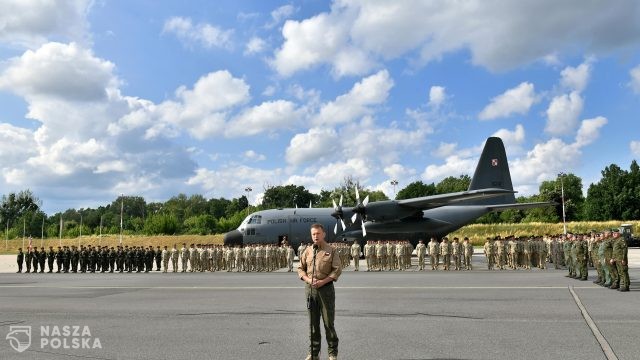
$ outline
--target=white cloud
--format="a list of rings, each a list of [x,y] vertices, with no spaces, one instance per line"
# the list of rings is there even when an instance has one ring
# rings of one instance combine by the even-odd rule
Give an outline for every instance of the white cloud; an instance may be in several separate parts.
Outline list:
[[[630,149],[633,156],[635,156],[640,157],[640,141],[631,141],[630,144]]]
[[[397,128],[395,124],[388,127],[376,126],[371,118],[365,118],[362,122],[352,124],[343,128],[341,134],[343,147],[342,152],[349,157],[374,159],[384,165],[388,165],[398,161],[403,154],[407,152],[412,152],[421,147],[427,135],[431,133],[431,128],[417,124],[416,128],[408,129],[403,129]]]
[[[516,87],[508,90],[502,94],[497,96],[492,99],[490,104],[488,105],[480,112],[479,117],[480,120],[488,120],[510,116],[514,114],[526,114],[534,103],[536,102],[536,96],[534,88],[534,85],[528,82],[523,82]]]
[[[312,192],[318,193],[323,189],[332,189],[339,185],[344,178],[349,176],[365,184],[373,173],[373,169],[370,165],[369,161],[359,158],[352,158],[345,161],[339,161],[333,162],[319,168],[308,169],[304,171],[305,175],[291,175],[285,183],[292,184],[303,185]]]
[[[566,143],[559,139],[553,138],[546,142],[537,144],[522,158],[518,158],[510,163],[512,180],[514,184],[537,184],[545,180],[552,179],[556,177],[559,172],[566,172],[577,165],[581,158],[580,148]]]
[[[294,103],[283,100],[278,100],[263,103],[245,110],[235,118],[228,123],[224,134],[229,137],[248,136],[256,135],[266,131],[273,131],[285,128],[291,128],[298,122],[301,117],[301,112],[296,107]]]
[[[560,95],[553,98],[547,110],[547,122],[545,128],[545,132],[555,136],[566,135],[575,130],[578,120],[583,108],[583,100],[579,93],[574,91],[567,95]]]
[[[299,165],[305,162],[316,160],[325,157],[334,158],[339,141],[338,136],[334,129],[327,127],[320,127],[318,128],[311,128],[308,132],[295,135],[291,140],[286,152],[286,159],[289,164],[295,165]]]
[[[267,43],[262,39],[258,37],[252,37],[246,45],[244,53],[246,55],[251,55],[263,52],[266,48],[267,47]]]
[[[0,89],[8,90],[22,96],[31,99],[38,97],[56,97],[76,101],[89,101],[102,100],[107,98],[107,88],[114,88],[117,84],[117,80],[112,74],[115,66],[110,62],[95,57],[92,52],[75,43],[66,44],[56,43],[48,43],[36,50],[28,50],[20,57],[9,60],[7,70],[0,75]]]
[[[249,92],[249,87],[244,80],[234,77],[227,71],[218,71],[207,74],[199,79],[191,90],[181,86],[176,92],[176,97],[180,100],[178,104],[170,101],[162,104],[158,107],[161,119],[168,124],[176,125],[188,131],[194,138],[201,139],[222,134],[225,130],[225,123],[227,111],[246,102],[250,99]]]
[[[261,197],[259,190],[269,184],[279,184],[282,173],[282,169],[263,169],[251,167],[244,165],[230,164],[215,170],[203,168],[196,169],[195,174],[187,180],[187,184],[193,186],[203,189],[208,197],[214,197],[237,198],[239,194],[243,194],[245,187],[250,186],[253,190],[249,196],[250,203],[255,204],[258,197]]]
[[[428,165],[425,169],[421,176],[423,180],[431,182],[437,182],[449,176],[458,176],[464,174],[473,174],[475,169],[477,160],[474,158],[464,158],[457,155],[452,155],[447,157],[444,164],[440,165]]]
[[[245,159],[252,161],[262,161],[266,160],[266,156],[264,154],[260,154],[256,152],[253,150],[248,150],[243,153]]]
[[[0,123],[0,169],[6,168],[13,163],[21,163],[37,153],[33,147],[34,139],[33,133],[29,130],[4,123]]]
[[[495,132],[492,136],[498,137],[502,139],[505,146],[506,151],[511,154],[520,152],[523,143],[525,139],[525,131],[523,125],[517,124],[515,130],[511,131],[507,129],[501,129]]]
[[[0,2],[0,43],[7,43],[32,48],[36,48],[47,42],[52,37],[61,36],[67,40],[84,43],[88,42],[88,24],[86,20],[86,15],[92,2],[88,0],[53,1],[45,0],[5,0]]]
[[[349,93],[337,97],[334,101],[324,104],[320,110],[319,114],[312,120],[315,125],[327,124],[332,125],[350,122],[368,114],[372,113],[372,107],[381,104],[385,102],[394,83],[385,69],[375,74],[365,78],[353,86]]]
[[[634,92],[636,93],[640,93],[640,65],[638,65],[630,71],[630,75],[631,79],[629,84]]]
[[[153,106],[150,102],[121,95],[113,64],[97,57],[90,51],[77,44],[46,43],[37,49],[27,51],[21,56],[8,60],[0,76],[0,86],[24,98],[28,107],[27,117],[37,122],[34,130],[4,124],[0,127],[3,144],[0,148],[0,166],[3,170],[2,176],[5,183],[39,190],[40,195],[66,193],[94,198],[104,195],[110,198],[122,184],[134,184],[126,189],[128,193],[148,189],[149,183],[153,183],[155,187],[172,182],[177,178],[189,176],[195,165],[185,151],[168,142],[161,136],[152,140],[144,138],[144,128],[150,124],[146,111]],[[21,155],[4,139],[22,148]],[[121,127],[113,126],[118,119],[124,119]],[[2,159],[3,155],[12,156],[11,160]]]
[[[457,148],[458,143],[447,143],[441,142],[436,150],[435,149],[432,153],[435,157],[442,158],[446,158],[452,155]]]
[[[321,14],[300,22],[288,20],[285,24],[282,31],[285,41],[281,48],[276,51],[272,65],[280,75],[289,76],[298,71],[308,69],[316,65],[321,62],[328,61],[333,57],[344,44],[347,34],[346,29],[332,24],[332,19],[326,14]]]
[[[272,20],[264,27],[269,28],[273,28],[284,20],[288,18],[296,12],[296,8],[291,4],[287,4],[279,7],[270,13]]]
[[[269,85],[263,90],[262,95],[268,97],[270,97],[274,95],[276,91],[277,90],[275,86]]]
[[[333,3],[330,11],[299,21],[288,20],[281,31],[285,41],[274,53],[273,65],[278,73],[285,76],[323,64],[335,65],[337,56],[346,48],[355,47],[368,54],[373,61],[394,59],[406,54],[419,53],[419,59],[413,63],[422,64],[462,49],[468,49],[472,63],[496,71],[505,70],[553,55],[557,56],[574,51],[577,43],[589,53],[608,53],[638,42],[640,30],[639,4],[633,0],[619,1],[603,10],[600,2],[586,3],[580,0],[557,1],[547,0],[524,2],[497,1],[489,2],[478,0],[467,1],[463,7],[457,2],[402,1],[396,2],[358,0],[345,0]],[[555,16],[548,16],[549,11]]]
[[[591,64],[593,60],[589,59],[577,67],[567,67],[561,71],[561,85],[568,89],[572,91],[576,91],[580,93],[585,89],[590,77],[591,69]]]
[[[402,181],[406,186],[412,178],[416,175],[416,170],[397,163],[394,163],[384,168],[384,172],[388,177],[389,179],[393,179],[398,180],[400,184],[398,186],[402,186]]]
[[[432,107],[437,109],[438,108],[443,104],[447,97],[445,87],[439,86],[432,86],[430,89],[429,96],[429,100],[428,105]]]
[[[198,45],[210,50],[215,47],[228,48],[232,47],[231,38],[233,34],[233,30],[224,30],[216,26],[206,23],[199,23],[194,25],[190,18],[180,17],[173,17],[166,20],[162,32],[175,34],[178,39],[188,46]]]
[[[583,120],[576,136],[575,144],[579,147],[583,147],[589,145],[595,141],[599,136],[600,128],[607,124],[608,120],[601,116],[595,118]]]

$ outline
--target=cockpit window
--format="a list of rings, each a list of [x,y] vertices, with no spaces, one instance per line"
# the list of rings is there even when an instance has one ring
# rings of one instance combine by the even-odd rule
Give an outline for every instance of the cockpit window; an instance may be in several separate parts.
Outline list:
[[[250,219],[248,223],[249,224],[261,224],[262,216],[260,215],[253,215]]]

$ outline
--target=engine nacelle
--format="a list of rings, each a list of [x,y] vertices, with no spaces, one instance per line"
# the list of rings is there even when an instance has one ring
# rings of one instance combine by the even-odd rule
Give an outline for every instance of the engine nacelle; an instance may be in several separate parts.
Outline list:
[[[369,203],[365,208],[365,216],[368,221],[389,221],[397,219],[402,219],[411,216],[420,212],[419,210],[399,205],[395,200],[388,200],[386,201],[380,201]]]

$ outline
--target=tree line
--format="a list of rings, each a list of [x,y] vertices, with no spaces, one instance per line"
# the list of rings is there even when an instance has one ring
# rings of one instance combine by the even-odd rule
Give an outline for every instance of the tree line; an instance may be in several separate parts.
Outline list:
[[[319,194],[312,193],[303,186],[293,185],[265,186],[262,202],[259,206],[250,206],[246,195],[231,199],[219,198],[208,199],[201,195],[177,195],[164,202],[148,202],[141,196],[120,196],[107,205],[96,208],[71,209],[51,215],[46,214],[41,210],[42,202],[29,190],[3,195],[0,204],[0,224],[4,225],[5,235],[10,239],[24,236],[42,237],[77,237],[81,235],[120,234],[122,217],[123,234],[166,235],[191,234],[205,235],[225,232],[236,228],[250,212],[266,209],[298,207],[330,207],[342,197],[344,207],[356,206],[355,188],[358,187],[361,199],[368,195],[371,201],[389,200],[382,191],[373,191],[362,188],[357,180],[347,176],[339,186],[331,190],[321,190]],[[634,159],[627,171],[613,163],[601,171],[602,177],[599,182],[590,185],[584,197],[582,179],[574,174],[560,174],[557,179],[541,182],[538,194],[518,197],[517,202],[531,202],[544,201],[555,202],[554,206],[524,210],[509,210],[499,213],[490,213],[478,219],[476,223],[509,223],[540,222],[557,223],[563,220],[562,198],[564,193],[564,214],[567,221],[640,220],[640,168]],[[426,184],[421,181],[412,182],[397,192],[395,199],[405,199],[468,190],[471,179],[468,175],[448,177],[437,183]]]

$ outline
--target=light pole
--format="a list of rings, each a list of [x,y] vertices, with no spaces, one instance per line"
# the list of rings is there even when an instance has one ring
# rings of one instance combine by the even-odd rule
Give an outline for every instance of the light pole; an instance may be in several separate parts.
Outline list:
[[[249,212],[250,208],[249,210],[250,205],[249,200],[249,195],[252,190],[252,188],[251,187],[247,187],[246,186],[245,191],[247,194],[247,203],[248,201],[247,208],[247,215],[249,215]]]
[[[82,212],[81,211],[80,214],[80,229],[79,234],[78,247],[79,247],[81,242],[82,236],[83,217]]]
[[[105,215],[101,215],[100,219],[99,234],[99,239],[98,244],[100,248],[101,245],[102,232],[103,220],[103,216]]]
[[[47,214],[43,213],[42,223],[41,230],[41,247],[43,247],[44,241],[44,226],[46,215]]]
[[[123,204],[124,199],[124,195],[122,193],[121,196],[121,210],[120,225],[120,229],[119,244],[122,245],[123,227],[123,212],[124,202]]]
[[[396,186],[398,185],[398,181],[396,179],[392,179],[390,183],[393,187],[394,195],[394,200],[396,196]]]
[[[561,183],[561,192],[562,206],[563,226],[563,232],[566,237],[567,232],[566,221],[565,202],[564,192],[563,179],[565,175],[562,171],[561,173],[558,174],[558,177],[560,177]]]

